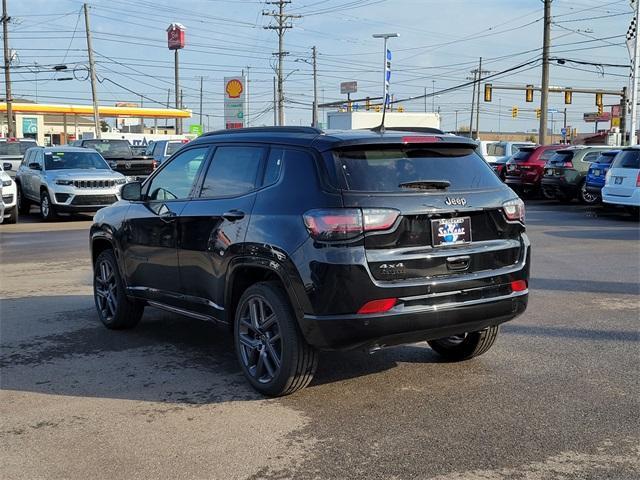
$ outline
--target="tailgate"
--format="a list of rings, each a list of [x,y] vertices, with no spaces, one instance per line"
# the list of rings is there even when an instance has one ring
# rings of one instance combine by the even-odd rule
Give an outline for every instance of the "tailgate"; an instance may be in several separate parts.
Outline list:
[[[373,277],[381,281],[394,281],[448,277],[499,269],[517,264],[522,254],[521,233],[525,228],[519,223],[507,222],[501,207],[485,208],[477,207],[488,202],[489,194],[447,195],[393,196],[365,196],[350,194],[343,194],[345,207],[380,208],[394,206],[400,210],[400,215],[393,228],[385,231],[368,233],[364,240],[365,252],[369,268]],[[465,198],[466,206],[449,206],[447,200]]]

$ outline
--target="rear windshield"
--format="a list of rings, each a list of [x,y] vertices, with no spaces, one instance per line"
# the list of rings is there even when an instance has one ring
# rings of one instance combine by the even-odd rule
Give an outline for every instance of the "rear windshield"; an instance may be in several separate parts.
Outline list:
[[[84,152],[54,152],[44,152],[45,166],[46,170],[81,169],[111,169],[106,162],[99,154],[90,151]]]
[[[596,163],[603,164],[611,164],[611,163],[617,154],[619,152],[615,151],[617,152],[605,152],[599,155],[596,161]]]
[[[487,155],[492,156],[502,156],[506,155],[506,145],[501,143],[492,143],[488,145],[487,146]]]
[[[640,169],[640,150],[627,150],[619,153],[612,164],[612,168],[621,168]]]
[[[0,155],[23,155],[26,151],[29,148],[37,146],[37,142],[28,141],[10,142],[4,141],[0,143]]]
[[[83,146],[87,148],[93,148],[105,157],[112,158],[127,158],[131,156],[130,143],[126,140],[90,140],[84,142]]]
[[[501,182],[484,160],[472,148],[455,146],[434,146],[430,147],[381,148],[377,147],[369,149],[350,149],[333,152],[337,171],[341,172],[343,187],[352,191],[381,192],[410,192],[416,189],[399,186],[408,182],[423,182],[425,190],[431,190],[431,185],[449,181],[448,191],[499,187]]]
[[[169,156],[178,151],[184,144],[183,142],[168,142],[166,149],[166,153],[165,155]]]
[[[548,163],[553,164],[563,164],[572,160],[574,156],[574,151],[568,150],[570,151],[561,151],[555,152],[553,156],[549,159]]]
[[[521,149],[515,153],[512,158],[517,162],[523,162],[529,159],[535,150],[532,148],[524,148],[522,149]]]

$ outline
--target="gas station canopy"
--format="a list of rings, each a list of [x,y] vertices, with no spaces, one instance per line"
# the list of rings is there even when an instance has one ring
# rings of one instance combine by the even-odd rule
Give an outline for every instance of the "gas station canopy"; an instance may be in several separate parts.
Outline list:
[[[99,106],[99,115],[102,117],[125,117],[148,118],[191,118],[192,115],[190,110],[186,110],[159,108],[153,108],[114,106]],[[12,109],[14,113],[48,114],[63,115],[74,115],[93,116],[93,106],[89,105],[69,105],[26,103],[12,103]],[[0,103],[0,112],[6,113],[6,103]]]

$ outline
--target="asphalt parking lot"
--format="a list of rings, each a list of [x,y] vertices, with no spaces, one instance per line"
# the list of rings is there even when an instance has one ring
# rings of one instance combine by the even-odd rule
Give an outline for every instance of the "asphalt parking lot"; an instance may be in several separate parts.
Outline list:
[[[539,479],[640,479],[640,241],[639,222],[618,211],[538,202],[528,202],[527,220],[533,251],[530,305],[526,314],[504,326],[498,342],[488,354],[466,363],[443,364],[424,344],[399,347],[372,354],[357,352],[322,355],[318,372],[310,387],[287,398],[265,400],[250,389],[237,366],[229,334],[213,325],[149,309],[135,331],[110,332],[100,325],[93,305],[88,245],[88,217],[43,224],[33,216],[16,225],[0,225],[0,345],[0,461],[3,478],[141,478],[255,479],[264,478],[359,478],[464,480]]]

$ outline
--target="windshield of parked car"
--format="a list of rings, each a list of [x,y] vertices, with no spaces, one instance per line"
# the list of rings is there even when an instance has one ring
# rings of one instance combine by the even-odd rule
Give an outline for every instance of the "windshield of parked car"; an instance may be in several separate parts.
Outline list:
[[[26,151],[29,148],[37,146],[37,142],[27,141],[20,141],[18,142],[14,141],[12,142],[4,141],[0,143],[0,155],[23,155]]]
[[[169,156],[178,151],[184,144],[183,142],[168,142],[166,150],[166,155]]]
[[[534,148],[522,148],[514,154],[512,158],[517,162],[523,162],[529,159],[533,152],[534,152]]]
[[[502,143],[492,143],[488,145],[487,146],[487,155],[490,156],[502,156],[506,155],[506,145]]]
[[[99,152],[103,156],[107,158],[129,158],[131,155],[130,143],[126,140],[92,140],[84,142],[83,146],[87,148],[91,148]]]
[[[106,170],[111,169],[106,162],[97,152],[74,152],[54,151],[44,153],[45,165],[45,170],[79,169],[95,169]]]
[[[612,168],[621,168],[640,169],[640,150],[637,150],[629,150],[621,151],[615,158],[612,164]]]
[[[501,182],[484,160],[474,152],[474,146],[448,146],[392,148],[373,147],[364,149],[347,149],[334,152],[336,169],[342,173],[347,190],[356,191],[381,192],[407,192],[412,189],[421,190],[445,189],[449,191],[473,188],[488,188],[500,186]]]

